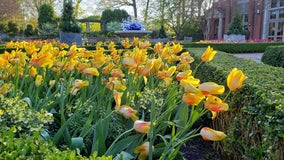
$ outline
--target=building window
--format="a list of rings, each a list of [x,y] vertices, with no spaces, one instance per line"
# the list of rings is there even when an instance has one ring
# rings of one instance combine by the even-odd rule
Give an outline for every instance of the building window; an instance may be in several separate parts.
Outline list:
[[[278,25],[277,36],[282,36],[283,34],[283,22],[279,22]]]
[[[284,0],[280,0],[280,4],[278,5],[283,6],[284,6]]]
[[[282,10],[279,10],[279,18],[284,18],[284,9],[280,9]]]
[[[274,36],[275,30],[275,23],[273,22],[271,23],[269,23],[269,36]]]
[[[271,0],[271,8],[273,8],[277,7],[277,0]]]
[[[277,0],[271,0],[271,8],[273,8],[277,7]]]
[[[277,11],[273,10],[274,11],[270,11],[270,19],[276,19],[276,17]]]

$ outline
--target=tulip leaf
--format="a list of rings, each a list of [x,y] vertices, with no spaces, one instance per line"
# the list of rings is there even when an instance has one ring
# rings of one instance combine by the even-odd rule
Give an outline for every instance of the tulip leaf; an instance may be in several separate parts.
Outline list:
[[[28,104],[31,109],[32,107],[32,103],[29,97],[26,97],[22,99],[24,101]]]
[[[114,158],[113,160],[130,160],[135,158],[130,154],[130,153],[122,151],[122,152],[115,157]]]
[[[178,127],[178,133],[179,131],[179,130],[183,130],[183,129],[185,126],[188,120],[188,116],[189,110],[187,105],[183,105],[179,106],[179,108],[175,116],[175,121]]]
[[[77,149],[81,150],[82,149],[84,144],[83,139],[82,137],[75,137],[71,139],[71,143],[70,147],[73,149]]]

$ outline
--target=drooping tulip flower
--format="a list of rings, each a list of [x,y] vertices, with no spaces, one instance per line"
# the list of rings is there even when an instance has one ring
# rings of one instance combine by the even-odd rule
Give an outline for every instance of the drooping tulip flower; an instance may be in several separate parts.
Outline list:
[[[231,91],[235,91],[241,88],[244,80],[247,78],[243,73],[242,71],[237,69],[238,68],[234,68],[229,74],[227,78],[227,85],[230,90]]]
[[[139,154],[138,159],[139,160],[144,160],[148,157],[149,153],[150,143],[148,142],[143,143],[142,145],[138,146],[134,149],[134,153]],[[154,146],[150,147],[152,148],[152,152],[154,152]]]
[[[200,84],[199,88],[204,95],[215,94],[223,94],[225,90],[225,87],[221,85],[219,85],[213,82],[206,82],[201,84]]]
[[[141,120],[136,120],[134,123],[133,129],[134,128],[136,132],[141,133],[143,133],[148,134],[149,132],[151,123],[150,122],[146,122]]]
[[[77,93],[82,87],[90,85],[89,84],[89,82],[88,81],[84,81],[79,79],[76,79],[74,83],[72,88],[71,88],[69,92],[73,95],[76,95]]]
[[[217,52],[218,51],[214,51],[214,49],[209,46],[208,46],[206,50],[201,57],[201,58],[203,62],[208,62],[212,60]]]
[[[182,98],[185,103],[189,105],[195,106],[199,104],[204,97],[204,96],[201,92],[193,93],[188,92],[184,93],[184,94]]]
[[[118,112],[124,116],[124,118],[128,119],[130,118],[134,121],[138,120],[138,117],[136,116],[137,110],[135,110],[129,106],[125,105],[123,105],[119,107]]]
[[[151,70],[154,65],[154,61],[149,61],[151,60],[147,61],[145,65],[140,68],[139,69],[139,73],[143,76],[149,76],[151,72]]]
[[[183,79],[186,79],[190,77],[192,72],[192,70],[186,70],[188,71],[180,72],[178,73],[176,77],[177,80],[180,81]]]
[[[204,107],[212,112],[212,119],[215,119],[217,115],[218,111],[219,112],[227,111],[229,107],[227,103],[225,103],[219,98],[215,96],[209,95],[208,95],[204,104]]]
[[[200,132],[200,134],[204,140],[217,141],[224,140],[222,139],[226,138],[226,134],[223,132],[214,130],[208,127],[203,127]]]

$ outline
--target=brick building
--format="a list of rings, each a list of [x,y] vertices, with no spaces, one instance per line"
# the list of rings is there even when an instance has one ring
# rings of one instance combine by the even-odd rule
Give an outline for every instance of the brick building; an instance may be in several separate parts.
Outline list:
[[[284,0],[216,0],[213,4],[206,17],[206,39],[223,39],[223,35],[227,32],[230,23],[234,16],[237,12],[241,15],[244,26],[248,33],[247,38],[250,39],[266,39],[278,41],[284,41],[284,28]]]

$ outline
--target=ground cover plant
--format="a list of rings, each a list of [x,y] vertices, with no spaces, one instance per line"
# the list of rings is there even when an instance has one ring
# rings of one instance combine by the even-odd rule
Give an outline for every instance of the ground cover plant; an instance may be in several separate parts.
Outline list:
[[[230,108],[225,100],[218,97],[225,92],[225,86],[214,82],[208,82],[195,78],[198,66],[204,63],[210,63],[217,52],[209,46],[202,56],[201,61],[196,68],[191,68],[191,64],[195,62],[191,55],[179,43],[156,43],[152,49],[154,53],[148,54],[147,50],[152,46],[148,41],[141,41],[136,37],[131,43],[127,38],[121,42],[124,49],[116,49],[113,42],[107,43],[108,51],[102,47],[103,43],[97,43],[94,51],[79,48],[75,45],[70,46],[66,44],[53,41],[21,42],[13,42],[7,43],[6,48],[18,48],[0,55],[0,69],[1,73],[0,90],[1,97],[0,122],[2,127],[14,133],[11,137],[20,138],[24,136],[40,135],[43,139],[54,144],[60,149],[69,148],[74,150],[79,155],[87,157],[108,156],[103,158],[126,159],[180,159],[184,156],[180,151],[181,146],[194,137],[201,136],[204,140],[221,141],[227,136],[223,131],[218,131],[205,126],[192,128],[196,121],[206,114],[215,119],[218,113],[226,111]],[[239,69],[235,68],[227,76],[227,85],[230,91],[224,97],[240,89],[246,77]],[[11,155],[9,148],[5,147],[7,143],[0,141],[4,151],[1,156],[10,159]],[[25,156],[28,152],[20,152]]]

